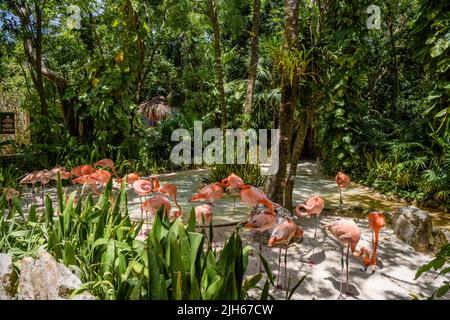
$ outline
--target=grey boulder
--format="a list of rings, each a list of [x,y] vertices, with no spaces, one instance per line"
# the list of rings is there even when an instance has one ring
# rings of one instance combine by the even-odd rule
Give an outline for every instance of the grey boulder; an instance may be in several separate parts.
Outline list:
[[[392,226],[397,237],[404,242],[412,247],[419,252],[428,252],[431,248],[433,239],[432,232],[432,221],[430,216],[425,211],[413,206],[407,206],[403,207],[397,208],[392,221]]]

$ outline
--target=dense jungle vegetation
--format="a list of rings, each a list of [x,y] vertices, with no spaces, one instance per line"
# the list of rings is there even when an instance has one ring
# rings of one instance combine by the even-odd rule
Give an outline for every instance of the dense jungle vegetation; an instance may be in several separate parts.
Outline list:
[[[349,173],[353,179],[383,192],[435,207],[450,208],[450,3],[445,0],[389,0],[385,1],[309,0],[288,1],[274,0],[43,0],[2,0],[0,6],[0,96],[12,105],[17,105],[31,116],[31,144],[14,144],[15,151],[24,161],[3,162],[0,171],[0,186],[8,186],[33,167],[52,166],[58,163],[69,167],[104,157],[112,158],[124,168],[146,172],[177,169],[168,159],[174,143],[169,139],[173,130],[179,128],[192,130],[194,120],[202,120],[204,127],[281,129],[280,171],[271,181],[270,194],[272,199],[289,207],[293,167],[288,175],[288,163],[297,163],[299,159],[320,157],[325,172],[332,174],[339,170]],[[139,104],[159,95],[167,97],[172,115],[153,127],[148,127],[139,113]],[[372,5],[380,7],[380,28],[367,28],[375,14],[367,9]]]

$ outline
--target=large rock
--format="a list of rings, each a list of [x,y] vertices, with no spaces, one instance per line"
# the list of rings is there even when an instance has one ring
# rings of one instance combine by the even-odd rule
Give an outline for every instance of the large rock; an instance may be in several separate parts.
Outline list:
[[[24,258],[21,262],[21,269],[18,290],[18,300],[53,300],[68,299],[73,291],[79,288],[82,284],[81,280],[70,271],[67,267],[62,264],[57,262],[49,253],[40,248],[35,259],[28,257]],[[86,297],[96,299],[88,293],[84,293],[73,298],[78,299],[86,299]]]
[[[443,246],[449,243],[450,241],[450,231],[446,230],[434,230],[433,233],[433,252],[438,252],[442,246]]]
[[[425,211],[413,206],[402,207],[397,208],[392,221],[392,226],[397,237],[407,244],[412,246],[416,251],[422,252],[426,252],[430,250],[433,239],[432,232],[432,224],[431,217]]]
[[[13,264],[11,256],[4,254],[0,253],[0,300],[10,300],[14,298],[14,289],[13,285],[14,279]]]

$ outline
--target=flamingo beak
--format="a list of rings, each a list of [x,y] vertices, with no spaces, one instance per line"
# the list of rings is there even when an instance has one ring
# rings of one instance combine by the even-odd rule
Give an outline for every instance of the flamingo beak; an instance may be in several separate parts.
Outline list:
[[[245,228],[249,229],[253,229],[256,228],[256,225],[252,223],[249,222],[245,224],[244,227]]]

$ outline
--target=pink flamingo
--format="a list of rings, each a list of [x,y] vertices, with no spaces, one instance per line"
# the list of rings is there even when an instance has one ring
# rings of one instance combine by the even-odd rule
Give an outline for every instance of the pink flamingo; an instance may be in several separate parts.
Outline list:
[[[273,204],[268,198],[264,192],[257,188],[250,185],[246,185],[241,188],[240,197],[241,195],[241,200],[245,203],[254,205],[259,203],[265,205],[268,209],[271,214],[274,214],[275,212]]]
[[[249,222],[247,222],[244,226],[245,228],[250,229],[259,233],[259,253],[262,254],[262,243],[263,233],[268,230],[272,228],[276,222],[276,218],[275,214],[267,213],[269,214],[259,213],[261,214],[256,214],[251,216]],[[261,274],[262,270],[261,259],[260,261],[259,267],[259,271]]]
[[[19,183],[22,184],[30,184],[32,185],[32,189],[33,201],[36,206],[35,186],[35,184],[38,180],[37,179],[37,175],[38,171],[34,171],[30,173],[29,173],[23,178],[21,179]]]
[[[208,225],[211,223],[213,215],[213,209],[214,205],[211,203],[208,203],[195,207],[196,220],[197,224],[202,225]]]
[[[221,183],[223,187],[227,188],[232,191],[238,189],[239,189],[245,186],[245,184],[242,178],[233,173],[232,173],[226,178],[222,179]],[[234,193],[232,194],[233,198],[233,209],[235,209],[235,205],[236,199],[237,194]]]
[[[305,204],[298,204],[295,209],[295,213],[300,217],[309,217],[307,218],[314,216],[316,217],[315,222],[314,234],[313,255],[314,253],[316,242],[316,233],[319,217],[325,205],[325,203],[324,199],[318,196],[312,196],[307,199]],[[300,211],[302,208],[306,210],[305,212]]]
[[[221,183],[223,187],[226,187],[232,189],[236,189],[244,187],[245,185],[244,181],[238,176],[233,173],[232,173],[226,178],[222,179]]]
[[[368,215],[368,219],[369,225],[372,231],[372,241],[373,251],[370,263],[372,267],[372,273],[376,272],[375,271],[376,265],[376,254],[379,242],[379,230],[385,226],[385,216],[383,213],[377,212],[370,212]],[[367,265],[366,268],[367,270]]]
[[[129,174],[126,176],[126,182],[128,185],[132,185],[135,181],[139,180],[140,178],[139,174],[136,172]]]
[[[83,165],[79,166],[72,168],[70,172],[71,176],[81,177],[82,176],[91,174],[95,172],[96,170],[96,169],[89,165]]]
[[[99,193],[96,189],[96,184],[99,183],[104,186],[105,185],[110,181],[111,177],[111,173],[105,170],[99,170],[94,173],[90,175],[91,180],[92,180],[94,192],[97,196]]]
[[[70,172],[67,172],[65,168],[57,165],[58,166],[56,166],[50,170],[50,171],[52,175],[52,180],[57,180],[58,178],[58,174],[59,174],[62,180],[66,180],[70,178],[71,176]]]
[[[177,189],[176,185],[171,183],[163,185],[162,187],[159,187],[159,182],[157,178],[153,178],[153,180],[157,184],[153,187],[157,188],[152,191],[155,192],[159,192],[169,197],[172,197],[173,201],[174,201],[175,205],[181,214],[182,210],[178,202],[177,201]]]
[[[304,232],[302,228],[296,224],[293,220],[285,219],[282,223],[278,224],[272,232],[268,243],[268,247],[275,245],[285,245],[285,287],[287,290],[287,252],[288,246],[291,240],[295,238],[299,238],[303,237]],[[278,264],[278,270],[277,283],[276,287],[280,288],[279,284],[281,261],[281,246],[280,247],[279,251]]]
[[[351,250],[353,256],[360,257],[364,255],[363,259],[363,263],[367,266],[370,262],[370,254],[367,248],[363,246],[360,247],[359,251],[356,251],[356,247],[360,239],[361,233],[360,229],[352,219],[344,218],[339,218],[331,223],[325,225],[325,230],[329,230],[334,237],[341,243],[341,279],[339,299],[342,295],[342,287],[344,271],[344,246],[347,245],[346,268],[346,293],[348,290],[349,268],[348,269],[349,259],[349,251]]]
[[[213,201],[219,199],[222,197],[223,189],[222,184],[218,182],[217,182],[205,186],[200,189],[198,193],[193,196],[189,201],[198,201],[215,202]]]
[[[144,197],[152,192],[153,192],[153,185],[152,181],[147,180],[143,179],[139,179],[134,182],[133,185],[134,192],[140,197],[141,213],[141,220],[143,220],[143,207],[142,196],[144,196]],[[146,216],[148,224],[148,215],[147,218]]]
[[[350,183],[351,182],[349,177],[342,172],[340,172],[342,171],[338,172],[335,178],[335,180],[339,188],[340,194],[340,209],[342,206],[342,189],[344,189],[348,187]]]
[[[115,178],[117,179],[119,178],[115,169],[115,165],[113,160],[106,158],[104,159],[102,159],[94,163],[94,165],[96,165],[107,168],[111,169],[112,172]]]
[[[91,174],[86,174],[88,175],[83,175],[77,178],[72,181],[75,184],[79,184],[84,186],[85,187],[91,185],[92,188],[94,193],[96,194],[95,183],[95,182],[91,176]],[[83,195],[84,194],[81,194],[81,199]],[[82,193],[83,191],[85,189],[82,189]]]
[[[45,187],[48,182],[52,179],[52,174],[49,170],[45,169],[38,172],[37,172],[36,176],[37,182],[38,180],[41,184],[42,188],[42,202],[44,206],[45,204],[45,198],[44,200],[45,194]]]
[[[147,200],[143,203],[142,207],[144,210],[152,215],[155,215],[158,210],[163,206],[164,208],[164,215],[168,214],[169,220],[172,220],[171,221],[181,216],[181,210],[177,209],[171,212],[171,207],[170,200],[165,196],[161,194],[156,194]]]
[[[135,172],[134,173],[128,174],[123,178],[116,178],[116,182],[119,184],[121,184],[124,179],[125,179],[127,185],[133,185],[134,182],[140,179],[139,173]]]

